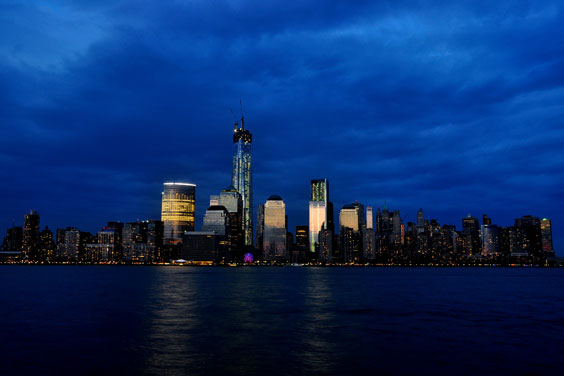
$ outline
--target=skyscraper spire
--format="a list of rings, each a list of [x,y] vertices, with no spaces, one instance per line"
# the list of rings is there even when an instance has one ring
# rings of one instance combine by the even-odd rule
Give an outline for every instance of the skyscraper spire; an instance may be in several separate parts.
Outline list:
[[[232,185],[241,195],[243,203],[243,219],[242,224],[244,235],[244,244],[249,247],[253,245],[253,216],[252,171],[252,162],[251,153],[252,135],[249,131],[244,129],[244,117],[242,111],[242,101],[240,101],[241,109],[241,128],[236,128],[233,137],[233,160]]]

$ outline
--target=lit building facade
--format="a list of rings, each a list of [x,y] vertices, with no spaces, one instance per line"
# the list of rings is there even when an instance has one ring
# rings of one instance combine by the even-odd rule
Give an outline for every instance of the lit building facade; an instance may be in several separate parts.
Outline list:
[[[229,212],[229,225],[230,229],[229,236],[229,246],[232,251],[238,252],[238,256],[242,256],[244,247],[243,216],[243,205],[242,198],[238,191],[233,186],[229,186],[221,191],[220,195],[212,195],[210,198],[210,206],[222,206]]]
[[[233,139],[233,159],[232,182],[233,187],[241,194],[243,208],[242,211],[242,225],[244,240],[243,242],[245,246],[250,247],[253,245],[253,195],[252,162],[251,146],[252,144],[252,135],[249,131],[244,129],[244,118],[242,115],[240,127],[238,123],[235,123]]]
[[[469,213],[467,217],[463,218],[462,223],[463,246],[465,255],[470,256],[482,253],[481,252],[480,235],[480,227],[478,219],[474,217]]]
[[[35,260],[39,259],[40,247],[40,233],[39,228],[40,222],[40,218],[36,211],[32,210],[29,214],[25,215],[24,222],[23,234],[22,255],[24,259]]]
[[[263,242],[264,256],[265,260],[284,260],[288,259],[287,240],[287,232],[286,221],[285,204],[281,197],[277,195],[273,195],[269,197],[264,205],[264,237]]]
[[[182,241],[183,235],[185,231],[194,231],[195,215],[196,185],[187,183],[168,182],[164,184],[164,190],[162,196],[162,204],[161,219],[164,224],[164,239],[170,243],[176,244]]]
[[[366,209],[366,228],[369,229],[373,229],[374,227],[373,206],[367,206]]]
[[[330,212],[329,189],[329,183],[327,179],[316,179],[311,181],[311,199],[309,203],[309,248],[310,252],[315,252],[319,245],[319,234],[321,230],[328,229],[333,230],[330,225],[332,214]]]
[[[542,246],[544,257],[553,257],[554,255],[552,236],[551,223],[551,219],[543,218],[540,225],[541,229]]]
[[[363,256],[363,238],[366,228],[366,223],[364,215],[364,206],[359,203],[350,204],[344,205],[339,214],[340,236],[343,261],[353,263],[360,261]]]
[[[482,246],[482,256],[495,256],[499,255],[500,250],[499,246],[498,225],[486,224],[481,226]]]

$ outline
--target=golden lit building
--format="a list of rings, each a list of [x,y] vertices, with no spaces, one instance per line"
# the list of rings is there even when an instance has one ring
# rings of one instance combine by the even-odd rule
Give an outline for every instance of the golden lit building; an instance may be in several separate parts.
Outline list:
[[[161,219],[164,224],[164,237],[166,241],[175,244],[181,242],[185,231],[194,231],[195,217],[195,195],[196,185],[188,183],[166,182],[164,185],[164,190],[162,194],[162,204]]]

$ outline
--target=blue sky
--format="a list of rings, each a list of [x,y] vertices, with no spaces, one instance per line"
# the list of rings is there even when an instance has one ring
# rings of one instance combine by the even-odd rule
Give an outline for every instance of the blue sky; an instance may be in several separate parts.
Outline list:
[[[561,1],[456,1],[393,1],[348,1],[167,1],[4,1],[0,6],[0,161],[3,177],[0,181],[0,233],[13,223],[22,224],[24,214],[32,207],[40,212],[43,224],[55,228],[70,225],[95,233],[108,220],[127,221],[160,217],[161,183],[169,179],[197,183],[197,227],[200,223],[210,196],[230,184],[232,122],[230,107],[238,111],[239,99],[243,100],[246,124],[253,134],[255,206],[272,194],[280,194],[287,203],[290,227],[307,223],[309,179],[328,177],[335,209],[354,201],[401,210],[405,222],[414,220],[420,206],[428,217],[460,227],[462,216],[488,214],[499,226],[511,225],[516,217],[527,214],[551,218],[556,251],[563,256],[564,232],[564,15]]]

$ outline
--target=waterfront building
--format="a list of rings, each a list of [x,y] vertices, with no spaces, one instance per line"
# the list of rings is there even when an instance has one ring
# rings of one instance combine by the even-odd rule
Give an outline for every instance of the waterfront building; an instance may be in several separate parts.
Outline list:
[[[65,232],[64,244],[63,242],[60,248],[58,245],[57,249],[58,257],[62,258],[63,260],[78,261],[80,257],[81,245],[81,237],[80,231],[74,228],[68,228]]]
[[[308,250],[309,246],[309,227],[307,226],[296,226],[296,245],[297,249],[301,252]]]
[[[322,229],[319,234],[319,261],[329,263],[333,262],[334,253],[333,242],[333,231],[326,229]]]
[[[164,190],[162,194],[162,204],[161,219],[164,223],[164,237],[167,242],[171,244],[176,244],[182,241],[182,238],[185,231],[193,231],[195,224],[195,213],[196,185],[188,183],[172,182],[166,182],[164,185]]]
[[[257,248],[261,255],[263,254],[264,248],[263,249],[264,244],[263,239],[264,241],[264,204],[259,204],[257,208],[257,230],[256,234],[257,244]]]
[[[232,181],[232,185],[241,196],[243,208],[242,211],[242,226],[244,237],[243,244],[247,247],[252,247],[253,243],[253,190],[252,159],[251,149],[252,141],[252,135],[249,130],[246,130],[244,126],[244,116],[241,116],[240,123],[234,123],[233,146],[233,158]]]
[[[421,233],[422,233],[425,231],[424,222],[424,214],[422,208],[420,208],[417,214],[417,220],[416,229],[418,234]]]
[[[345,204],[341,210],[339,216],[340,233],[342,256],[344,257],[344,261],[352,263],[361,261],[363,256],[363,235],[366,229],[366,222],[364,216],[364,207],[361,203]]]
[[[213,232],[216,236],[219,248],[218,249],[218,258],[230,258],[229,249],[230,251],[229,242],[229,237],[231,232],[230,221],[230,214],[224,206],[219,205],[209,206],[204,217],[203,225],[201,229],[202,232]]]
[[[55,254],[55,245],[53,237],[53,232],[46,226],[45,229],[41,231],[40,236],[41,249],[40,254],[40,259],[43,261],[50,261],[54,260]]]
[[[402,222],[399,210],[394,210],[392,214],[392,241],[396,247],[402,244],[403,243],[402,238]]]
[[[496,256],[500,254],[499,242],[498,229],[498,225],[487,224],[481,225],[482,250],[482,256]]]
[[[540,218],[527,215],[520,218],[515,219],[512,236],[512,245],[511,256],[543,256],[543,254],[541,224]]]
[[[315,179],[311,181],[311,195],[309,205],[309,251],[313,253],[319,245],[319,232],[324,229],[334,232],[333,215],[333,206],[329,199],[329,183],[327,179]]]
[[[373,208],[372,206],[367,206],[366,209],[366,228],[369,229],[373,229],[374,227]]]
[[[231,251],[237,253],[237,258],[243,257],[244,243],[243,218],[243,203],[242,198],[238,191],[233,186],[229,186],[221,191],[220,195],[214,195],[210,197],[210,207],[215,206],[222,206],[229,212],[229,225],[230,229],[228,235],[229,247]]]
[[[266,260],[288,260],[287,235],[287,230],[285,208],[285,204],[282,198],[277,195],[271,195],[266,201],[264,205],[264,236],[263,240],[264,258]]]
[[[544,217],[541,221],[541,231],[542,247],[543,255],[546,257],[554,257],[553,243],[552,239],[551,220]]]
[[[39,232],[40,217],[35,210],[31,210],[30,213],[25,215],[24,222],[22,245],[22,255],[24,259],[33,260],[38,260],[40,255],[40,230]]]
[[[219,238],[214,232],[200,231],[187,231],[183,235],[181,254],[181,258],[192,263],[201,264],[211,264],[219,261],[219,256],[218,252],[219,246]]]
[[[374,260],[376,256],[376,234],[374,230],[368,227],[364,233],[363,244],[363,260]]]
[[[156,262],[161,262],[165,261],[163,256],[164,236],[164,223],[159,220],[149,220],[147,226],[147,244],[150,248],[152,253],[152,259],[149,261]]]
[[[4,238],[3,247],[3,252],[20,252],[20,254],[22,250],[23,238],[23,228],[19,226],[14,226],[16,227],[9,228],[6,233],[6,237]]]
[[[470,256],[482,253],[481,252],[480,235],[480,228],[478,219],[474,217],[469,213],[468,216],[462,219],[462,231],[464,247],[464,251],[465,255]]]

